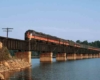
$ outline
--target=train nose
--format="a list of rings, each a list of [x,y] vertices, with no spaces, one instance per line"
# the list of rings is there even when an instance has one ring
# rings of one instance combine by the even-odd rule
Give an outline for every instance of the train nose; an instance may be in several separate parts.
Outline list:
[[[32,36],[32,33],[30,33],[30,36]]]

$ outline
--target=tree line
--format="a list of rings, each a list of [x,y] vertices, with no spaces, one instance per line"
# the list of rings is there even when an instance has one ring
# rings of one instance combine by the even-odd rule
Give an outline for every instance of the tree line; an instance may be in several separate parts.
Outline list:
[[[100,48],[100,41],[99,40],[92,42],[88,42],[87,40],[83,41],[77,40],[76,43],[78,43],[91,46]]]

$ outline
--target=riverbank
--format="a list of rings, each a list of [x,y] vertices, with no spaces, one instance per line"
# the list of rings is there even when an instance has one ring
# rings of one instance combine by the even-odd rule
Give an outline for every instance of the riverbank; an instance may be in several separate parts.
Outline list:
[[[0,67],[0,73],[3,72],[11,70],[13,70],[25,68],[30,66],[30,64],[29,63],[24,61],[20,59],[12,59],[14,60],[3,61],[1,62]]]
[[[2,74],[5,72],[11,71],[20,70],[31,66],[32,65],[28,62],[27,62],[23,59],[17,58],[16,56],[12,57],[9,52],[7,48],[1,45],[3,44],[0,42],[0,80],[2,79],[6,79],[6,77]]]
[[[20,59],[12,59],[14,60],[3,61],[1,62],[0,67],[0,79],[5,79],[6,78],[2,73],[10,71],[16,71],[14,70],[20,71],[20,70],[31,66],[29,63],[24,61]]]

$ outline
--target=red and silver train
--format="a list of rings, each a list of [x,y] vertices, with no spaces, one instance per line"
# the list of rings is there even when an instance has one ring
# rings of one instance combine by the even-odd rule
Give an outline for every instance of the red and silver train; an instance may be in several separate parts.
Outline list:
[[[49,35],[39,32],[37,32],[33,30],[27,30],[25,33],[25,40],[30,40],[35,39],[36,40],[50,42],[55,44],[59,44],[63,45],[61,44],[65,45],[69,46],[67,45],[79,47],[81,46],[79,44],[69,40],[65,40],[54,36]]]
[[[34,40],[38,41],[42,41],[45,42],[43,41],[50,43],[58,44],[67,46],[71,46],[85,49],[88,50],[86,49],[97,51],[99,51],[100,54],[100,48],[92,47],[94,46],[85,45],[77,43],[74,42],[70,40],[66,40],[53,36],[49,35],[39,32],[37,32],[33,30],[27,30],[25,33],[25,38],[26,42],[28,40],[33,40],[34,42]],[[4,38],[5,40],[5,37],[1,37],[1,42]]]
[[[77,43],[74,42],[70,40],[66,40],[53,36],[49,35],[39,32],[37,32],[33,30],[27,30],[25,33],[25,40],[35,40],[48,42],[56,44],[64,45],[68,46],[72,46],[77,47],[89,49],[93,50],[100,51],[100,49],[98,48],[97,48],[90,46]]]

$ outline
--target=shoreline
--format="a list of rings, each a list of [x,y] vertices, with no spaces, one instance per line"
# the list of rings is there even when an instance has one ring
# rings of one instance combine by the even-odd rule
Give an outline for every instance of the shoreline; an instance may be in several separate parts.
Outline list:
[[[3,80],[9,77],[6,77],[2,74],[5,72],[14,71],[18,70],[16,71],[21,71],[19,70],[24,69],[31,66],[31,63],[29,61],[25,60],[26,57],[22,59],[20,57],[16,56],[14,56],[14,58],[10,55],[9,50],[8,51],[7,47],[3,46],[2,42],[0,42],[0,56],[1,54],[0,59],[0,80]],[[19,54],[19,56],[20,56],[20,55]]]
[[[23,61],[25,60],[17,59],[12,59],[14,60],[10,59],[12,60],[2,61],[0,64],[0,79],[4,80],[5,79],[10,78],[8,77],[4,77],[6,76],[2,73],[13,72],[20,71],[27,68],[31,67],[31,64],[27,62]]]

